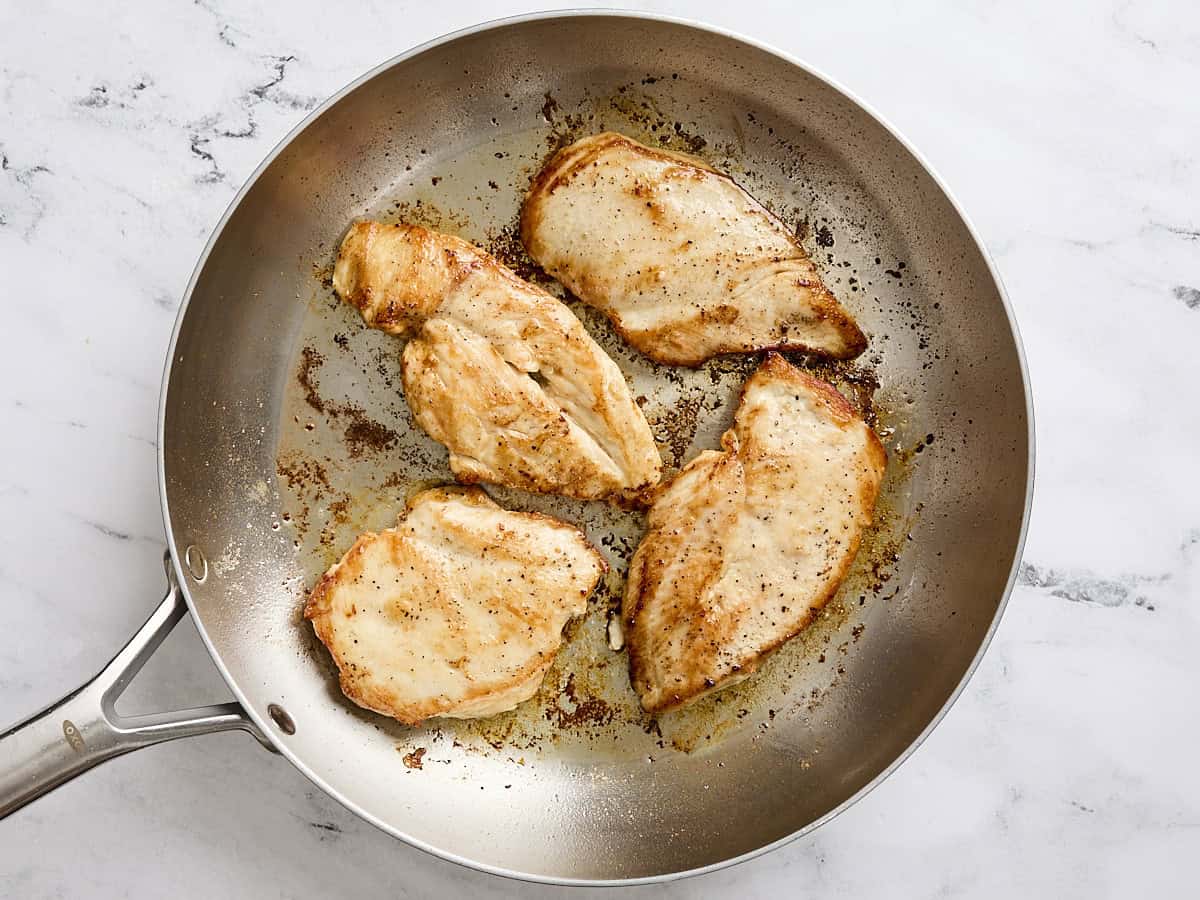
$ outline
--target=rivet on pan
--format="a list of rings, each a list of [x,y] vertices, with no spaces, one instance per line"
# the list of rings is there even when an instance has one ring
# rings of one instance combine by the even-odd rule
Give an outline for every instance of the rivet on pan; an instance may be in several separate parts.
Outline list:
[[[295,725],[291,717],[283,708],[273,703],[268,705],[267,711],[273,721],[285,734],[290,735],[295,734]]]
[[[208,567],[207,561],[201,550],[196,545],[189,545],[185,551],[184,560],[187,570],[196,583],[201,584],[207,579]]]

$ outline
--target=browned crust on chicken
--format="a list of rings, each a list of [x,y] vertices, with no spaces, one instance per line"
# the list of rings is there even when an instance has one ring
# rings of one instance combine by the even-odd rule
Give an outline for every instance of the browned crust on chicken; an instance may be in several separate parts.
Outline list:
[[[587,137],[557,152],[535,177],[522,205],[519,234],[532,257],[583,300],[604,312],[624,339],[659,363],[696,367],[714,355],[770,349],[807,351],[835,358],[853,358],[867,347],[867,337],[822,281],[816,268],[790,230],[727,175],[690,156],[641,144],[623,135],[609,132]],[[729,231],[728,222],[708,221],[710,210],[703,197],[721,195],[737,208],[739,232]],[[667,202],[673,182],[705,188],[692,203]],[[572,201],[558,204],[554,195],[593,175],[596,183],[577,188]],[[623,159],[652,164],[652,175],[623,174]],[[695,302],[651,305],[676,287]],[[629,252],[617,253],[600,245],[628,231]],[[603,236],[595,231],[594,220],[606,218]],[[578,206],[595,203],[594,215],[585,215]],[[739,275],[723,283],[731,269]],[[757,266],[762,277],[751,277]]]
[[[582,612],[607,564],[577,529],[547,515],[502,510],[478,488],[439,488],[416,495],[396,529],[361,535],[338,563],[319,580],[304,606],[304,616],[336,662],[342,692],[358,705],[413,725],[434,716],[470,717],[504,711],[532,695],[555,658],[565,620]],[[481,522],[471,520],[471,507],[480,512]],[[471,596],[482,589],[488,596]]]
[[[462,483],[493,482],[528,490],[591,499],[626,496],[658,482],[661,463],[650,429],[621,372],[566,306],[543,290],[524,281],[484,251],[459,238],[416,226],[359,222],[344,237],[333,276],[335,290],[370,326],[411,339],[404,351],[402,370],[405,394],[419,426],[450,450],[450,468]]]
[[[527,243],[531,236],[526,234],[527,212],[526,207],[530,205],[530,198],[538,194],[551,193],[567,181],[578,171],[595,162],[604,152],[613,147],[624,146],[664,162],[681,164],[677,176],[691,177],[693,170],[700,170],[725,178],[729,177],[710,166],[698,157],[671,150],[646,146],[616,132],[605,132],[590,137],[586,137],[558,150],[535,176],[521,209],[520,224],[522,241]]]
[[[751,675],[765,657],[805,628],[834,595],[851,567],[872,514],[887,459],[882,444],[835,388],[793,367],[776,354],[771,354],[746,383],[734,426],[722,437],[722,451],[705,451],[687,465],[650,510],[647,533],[631,562],[623,603],[632,682],[648,712],[664,712]]]

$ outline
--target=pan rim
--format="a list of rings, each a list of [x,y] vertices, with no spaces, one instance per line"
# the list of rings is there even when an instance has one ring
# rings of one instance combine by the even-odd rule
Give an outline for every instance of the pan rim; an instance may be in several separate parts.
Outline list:
[[[360,807],[331,787],[285,744],[274,744],[276,749],[312,783],[351,812],[396,839],[436,857],[475,870],[520,881],[567,886],[614,887],[667,882],[707,874],[755,859],[815,831],[867,796],[915,753],[956,703],[979,666],[996,633],[1014,588],[1028,532],[1034,491],[1036,444],[1033,400],[1027,360],[1021,336],[1003,280],[976,227],[940,175],[910,141],[881,114],[838,81],[788,53],[755,38],[689,18],[649,12],[598,7],[540,11],[494,19],[442,34],[381,62],[336,91],[304,117],[268,153],[243,183],[212,231],[187,283],[168,345],[159,397],[157,436],[158,484],[165,535],[172,565],[197,630],[215,666],[248,717],[268,736],[275,733],[267,717],[251,707],[210,637],[190,593],[187,573],[177,554],[166,481],[165,426],[168,389],[177,343],[197,282],[230,218],[270,164],[310,125],[350,93],[391,68],[425,52],[475,34],[526,23],[564,18],[609,18],[644,20],[681,26],[741,42],[777,58],[827,85],[872,119],[915,160],[936,185],[959,218],[986,265],[999,296],[1014,343],[1024,396],[1027,427],[1027,470],[1022,518],[1009,574],[993,618],[976,653],[949,697],[913,741],[870,781],[831,810],[791,833],[739,855],[691,869],[628,878],[600,879],[561,877],[519,871],[457,855],[406,833]]]

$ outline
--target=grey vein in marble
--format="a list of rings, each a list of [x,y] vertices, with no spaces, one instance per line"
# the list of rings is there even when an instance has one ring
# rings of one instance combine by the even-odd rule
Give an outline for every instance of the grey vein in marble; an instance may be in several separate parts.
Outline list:
[[[1200,289],[1184,285],[1178,285],[1172,288],[1172,293],[1175,298],[1183,302],[1188,309],[1194,310],[1200,308]]]
[[[26,242],[31,239],[46,211],[46,202],[39,192],[37,183],[39,179],[53,174],[47,166],[39,164],[19,165],[12,162],[0,143],[0,228],[17,227]]]
[[[1161,584],[1168,576],[1125,575],[1118,578],[1104,578],[1087,571],[1062,572],[1057,570],[1040,568],[1028,562],[1021,562],[1017,583],[1024,586],[1046,589],[1050,596],[1080,603],[1096,604],[1103,607],[1118,607],[1130,604],[1153,612],[1155,607],[1141,590],[1146,585]]]

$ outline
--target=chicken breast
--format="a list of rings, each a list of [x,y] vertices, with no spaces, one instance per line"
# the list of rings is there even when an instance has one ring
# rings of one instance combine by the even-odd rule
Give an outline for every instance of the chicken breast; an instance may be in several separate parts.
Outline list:
[[[587,600],[606,567],[601,557],[578,530],[551,517],[502,509],[479,488],[432,489],[416,496],[395,529],[364,534],[321,579],[308,600],[304,614],[337,663],[343,693],[356,704],[413,725],[436,716],[463,718],[484,717],[508,710],[535,695],[559,648],[565,623],[586,610]]]
[[[851,358],[862,352],[868,343],[856,323],[821,281],[817,269],[784,224],[728,177],[698,160],[678,153],[649,147],[617,133],[603,133],[577,141],[556,154],[533,181],[521,211],[521,237],[531,256],[582,300],[604,312],[630,344],[659,363],[695,366],[718,354],[776,348],[803,350],[838,358]]]
[[[450,450],[449,466],[460,481],[498,483],[527,490],[593,499],[637,491],[657,483],[662,464],[649,427],[620,371],[562,302],[520,278],[482,250],[461,239],[413,225],[355,224],[342,242],[332,281],[339,297],[357,308],[368,325],[410,339],[404,351],[402,370],[405,393],[419,426]]]
[[[834,594],[848,572],[869,523],[886,465],[886,453],[876,436],[833,387],[798,370],[776,354],[771,354],[746,383],[733,427],[722,437],[722,451],[705,451],[690,462],[660,496],[649,513],[647,533],[631,561],[622,611],[630,655],[631,679],[646,711],[665,711],[748,677],[766,655],[802,630]]]

